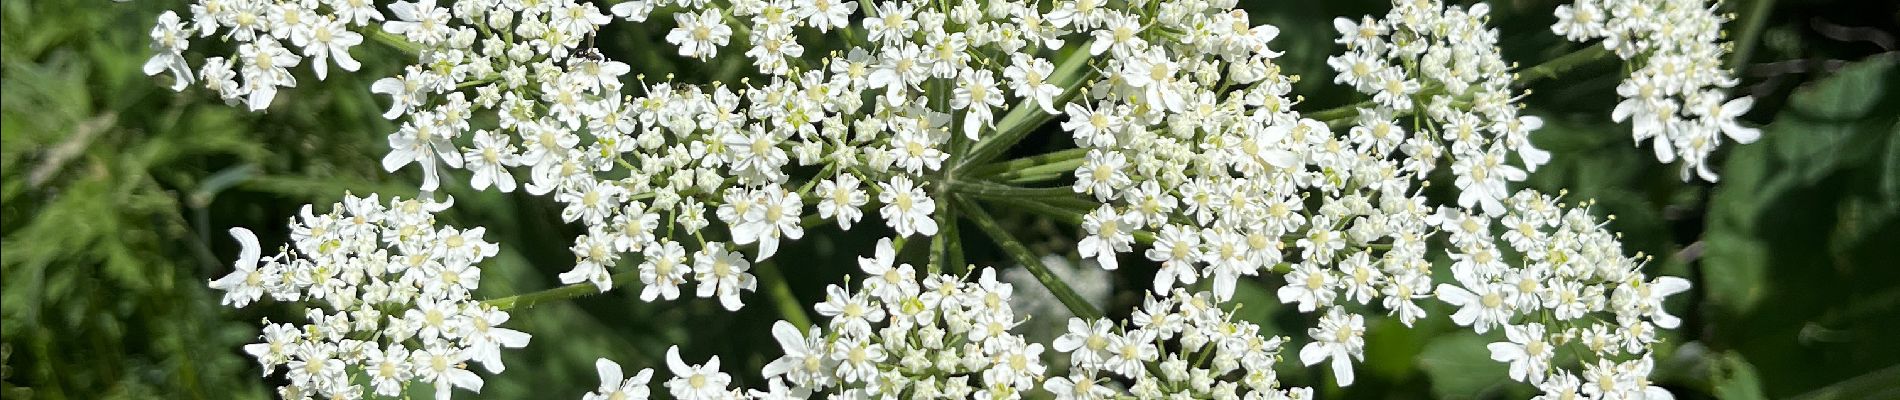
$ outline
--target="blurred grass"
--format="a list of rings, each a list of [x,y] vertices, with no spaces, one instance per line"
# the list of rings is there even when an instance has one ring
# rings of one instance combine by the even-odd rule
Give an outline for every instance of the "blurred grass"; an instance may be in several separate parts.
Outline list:
[[[232,226],[251,227],[269,242],[286,237],[281,223],[304,203],[330,204],[346,191],[414,196],[414,172],[383,173],[376,164],[391,126],[365,86],[400,67],[397,53],[371,45],[357,49],[365,71],[320,82],[298,69],[304,87],[286,93],[269,113],[244,113],[197,89],[172,93],[165,78],[144,77],[138,67],[148,55],[146,29],[161,10],[185,8],[185,1],[23,0],[0,3],[0,260],[0,394],[7,398],[261,398],[274,386],[237,347],[255,339],[259,319],[295,315],[294,305],[268,303],[238,311],[221,307],[204,282],[227,272],[236,248],[221,232]],[[1618,68],[1610,61],[1578,71],[1593,78],[1539,82],[1526,101],[1550,123],[1534,140],[1559,156],[1527,184],[1546,191],[1568,190],[1567,200],[1594,199],[1631,250],[1657,255],[1651,271],[1689,277],[1697,289],[1670,303],[1686,321],[1659,353],[1658,381],[1685,398],[1892,398],[1900,376],[1900,326],[1900,188],[1900,83],[1891,54],[1846,66],[1885,50],[1869,41],[1823,35],[1816,20],[1894,34],[1900,5],[1844,1],[1776,1],[1738,88],[1761,98],[1750,121],[1766,127],[1763,142],[1724,150],[1721,185],[1680,183],[1673,165],[1659,165],[1630,143],[1626,127],[1606,123]],[[679,343],[691,360],[720,354],[741,385],[758,386],[756,369],[776,354],[763,331],[778,317],[762,295],[746,297],[752,307],[730,314],[703,300],[648,304],[620,291],[516,312],[515,327],[536,335],[530,346],[504,355],[513,369],[490,380],[483,398],[569,397],[595,386],[592,359],[610,357],[631,368],[656,367],[666,346]],[[1529,388],[1507,382],[1480,345],[1491,338],[1456,333],[1441,317],[1408,331],[1390,321],[1374,320],[1360,382],[1350,389],[1323,388],[1323,396],[1358,398],[1485,398],[1525,396]],[[503,253],[484,268],[486,298],[546,288],[573,262],[565,247],[575,232],[546,200],[519,194],[477,193],[455,179],[445,189],[459,204],[445,223],[486,226]],[[1314,110],[1354,101],[1330,84],[1323,59],[1333,51],[1331,17],[1383,12],[1383,2],[1247,2],[1255,20],[1280,25],[1286,72],[1301,74],[1302,109]],[[807,305],[822,298],[822,286],[842,281],[854,257],[880,234],[874,226],[844,233],[828,227],[781,251],[792,290]],[[688,68],[654,41],[665,27],[618,24],[601,33],[596,45],[656,80],[674,73],[679,81],[701,82],[738,73],[734,68]],[[1578,48],[1549,35],[1551,0],[1494,2],[1509,56],[1529,65]],[[1275,281],[1245,283],[1237,296],[1250,301],[1242,314],[1272,330],[1311,323],[1271,301]],[[1075,231],[1010,210],[993,210],[1001,222],[1021,227],[1034,248],[1066,252],[1059,239]],[[981,265],[1011,264],[983,239],[966,242],[968,261]],[[1287,365],[1284,378],[1291,384],[1329,386],[1321,371]],[[1136,265],[1115,280],[1123,289],[1147,280]],[[1139,299],[1122,295],[1107,310],[1124,309]],[[922,262],[925,246],[913,246],[902,256]],[[193,49],[216,52],[216,44],[199,41]],[[1298,329],[1270,333],[1301,337]]]

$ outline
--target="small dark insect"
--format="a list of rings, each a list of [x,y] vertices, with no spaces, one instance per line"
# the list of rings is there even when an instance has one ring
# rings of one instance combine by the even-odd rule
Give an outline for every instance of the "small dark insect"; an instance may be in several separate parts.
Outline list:
[[[597,62],[603,62],[607,59],[598,49],[589,47],[578,52],[577,56],[582,59]]]

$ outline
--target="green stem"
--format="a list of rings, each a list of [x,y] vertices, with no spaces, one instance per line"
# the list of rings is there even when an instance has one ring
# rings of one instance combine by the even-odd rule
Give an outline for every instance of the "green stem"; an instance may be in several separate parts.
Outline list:
[[[1059,197],[1075,197],[1075,191],[1069,187],[1050,187],[1028,188],[1004,185],[991,182],[983,181],[949,180],[942,183],[946,190],[955,193],[986,198],[995,197],[1029,197],[1036,198]]]
[[[926,268],[927,272],[932,275],[941,274],[950,263],[951,245],[955,240],[955,222],[954,209],[956,205],[954,202],[944,202],[936,212],[935,219],[939,229],[938,235],[933,235],[930,246],[930,258]],[[948,196],[940,195],[939,198],[948,198]],[[948,268],[956,268],[959,266],[952,266]]]
[[[976,206],[967,199],[957,196],[955,200],[966,216],[979,227],[1018,262],[1022,265],[1077,317],[1092,320],[1102,317],[1100,312],[1084,300],[1071,288],[1052,273],[1046,265],[1042,264],[1039,257],[1033,253],[994,220],[987,212]]]
[[[583,282],[545,290],[483,301],[484,304],[503,310],[508,310],[518,308],[530,308],[535,305],[553,301],[565,300],[603,293],[593,283]],[[611,275],[611,280],[616,287],[624,286],[638,280],[638,271],[629,271]]]
[[[1007,205],[1012,207],[1058,220],[1067,224],[1080,226],[1086,213],[1046,202],[1060,199],[1033,199],[1003,196],[999,197],[992,197],[976,196],[983,200]],[[1139,243],[1152,244],[1155,240],[1154,234],[1146,231],[1136,230],[1130,233]]]
[[[1303,114],[1304,117],[1327,122],[1345,120],[1349,120],[1359,114],[1359,109],[1361,108],[1374,106],[1375,102],[1368,100]]]
[[[1019,173],[1026,169],[1039,168],[1045,168],[1049,166],[1074,160],[1085,159],[1090,149],[1082,148],[1073,148],[1044,154],[989,164],[974,168],[966,175],[978,177],[988,177],[1001,174]]]
[[[767,261],[757,264],[755,270],[756,274],[763,283],[768,294],[773,297],[773,301],[782,316],[801,331],[808,330],[811,325],[811,321],[804,309],[804,304],[798,300],[792,292],[786,280],[778,269],[775,263]]]
[[[1545,62],[1535,66],[1521,70],[1517,73],[1518,77],[1513,86],[1524,87],[1543,79],[1554,78],[1584,64],[1612,55],[1610,51],[1599,45],[1591,45],[1587,47]]]
[[[1086,151],[1081,153],[1083,156],[1047,159],[1046,163],[1008,170],[991,176],[990,180],[1005,183],[1019,183],[1036,182],[1052,180],[1071,175],[1078,168],[1086,164]],[[1061,155],[1061,151],[1050,155]]]
[[[993,135],[982,138],[975,146],[971,152],[952,168],[959,170],[966,170],[994,159],[1053,116],[1042,111],[1040,106],[1033,106],[1026,103],[1019,103],[1010,110],[997,124]],[[1070,46],[1056,59],[1054,72],[1046,79],[1048,83],[1064,87],[1065,91],[1052,100],[1052,104],[1064,104],[1083,89],[1085,78],[1093,73],[1092,69],[1086,68],[1091,56],[1079,46]]]
[[[411,55],[419,55],[421,51],[421,46],[406,39],[387,32],[380,29],[367,29],[366,34],[372,39]]]
[[[1727,66],[1732,69],[1739,69],[1750,60],[1754,48],[1758,45],[1760,36],[1765,26],[1767,16],[1771,13],[1775,0],[1754,0],[1744,16],[1741,32],[1734,43],[1735,47],[1727,62]]]

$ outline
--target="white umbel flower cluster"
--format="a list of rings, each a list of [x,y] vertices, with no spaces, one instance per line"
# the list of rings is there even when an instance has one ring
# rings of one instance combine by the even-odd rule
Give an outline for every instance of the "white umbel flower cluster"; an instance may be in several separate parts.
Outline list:
[[[821,325],[803,331],[786,321],[777,321],[770,330],[784,354],[764,366],[761,372],[768,380],[765,390],[728,389],[732,377],[720,371],[717,356],[702,365],[685,365],[676,347],[669,349],[667,363],[673,377],[663,385],[674,399],[803,399],[815,393],[834,393],[836,398],[981,399],[1015,399],[1036,388],[1044,379],[1043,344],[1029,342],[1013,330],[1023,322],[1010,308],[1014,286],[997,280],[994,269],[983,268],[972,282],[951,274],[920,277],[914,266],[898,263],[890,239],[879,241],[873,258],[859,258],[860,269],[869,276],[852,291],[836,285],[827,288],[827,300],[814,308],[825,318]],[[649,399],[654,371],[646,368],[626,378],[618,364],[602,358],[596,365],[602,380],[600,388],[582,399]]]
[[[1760,130],[1739,124],[1736,120],[1754,105],[1751,97],[1730,98],[1725,91],[1737,82],[1723,65],[1730,48],[1722,41],[1721,25],[1729,18],[1716,12],[1714,4],[1697,0],[1584,0],[1558,7],[1552,32],[1578,42],[1601,39],[1601,45],[1625,60],[1636,63],[1630,75],[1616,88],[1622,100],[1611,115],[1618,122],[1630,121],[1637,144],[1650,139],[1658,160],[1667,163],[1682,159],[1681,178],[1686,181],[1693,176],[1712,182],[1719,177],[1708,168],[1710,154],[1727,139],[1746,145],[1759,139]]]
[[[498,251],[497,245],[483,241],[484,229],[436,228],[434,216],[453,202],[392,198],[386,207],[373,195],[363,198],[348,196],[326,213],[316,215],[308,205],[290,225],[293,240],[277,254],[262,258],[257,238],[247,229],[232,228],[243,249],[232,273],[211,283],[211,287],[225,292],[223,304],[242,308],[268,294],[273,300],[308,304],[307,320],[300,324],[264,322],[263,342],[245,346],[244,351],[259,360],[268,376],[282,368],[288,383],[278,389],[282,398],[361,398],[368,391],[381,396],[399,396],[412,384],[433,385],[437,399],[448,399],[454,388],[480,392],[484,380],[468,368],[471,361],[496,374],[504,370],[500,349],[526,347],[531,335],[499,326],[509,320],[509,313],[471,298],[471,292],[480,286],[482,272],[475,266]]]
[[[1130,318],[1131,324],[1119,324],[1107,319],[1087,320],[1075,318],[1068,321],[1068,333],[1055,340],[1053,349],[1069,355],[1072,367],[1068,375],[1048,378],[1042,386],[1060,399],[1110,399],[1131,395],[1137,398],[1292,399],[1312,398],[1311,388],[1281,388],[1275,367],[1286,338],[1262,334],[1260,326],[1237,319],[1207,292],[1192,293],[1179,288],[1162,297],[1149,296]],[[1350,369],[1343,381],[1350,382]],[[1123,387],[1121,382],[1132,382],[1132,386]]]
[[[168,11],[161,15],[151,34],[156,55],[145,64],[144,72],[151,76],[169,70],[174,78],[172,90],[182,90],[194,81],[190,63],[182,53],[190,47],[190,37],[217,38],[234,46],[236,54],[205,59],[197,74],[204,86],[231,102],[243,101],[250,110],[263,110],[269,106],[280,89],[297,86],[297,81],[290,69],[308,64],[319,80],[326,78],[331,64],[344,71],[356,71],[361,67],[349,51],[364,42],[364,36],[352,30],[385,18],[369,1],[350,0],[302,1],[248,0],[206,0],[190,6],[190,20],[181,20],[176,13]]]
[[[1667,392],[1650,384],[1647,378],[1654,362],[1650,350],[1659,340],[1658,329],[1674,329],[1681,321],[1664,310],[1661,303],[1668,296],[1688,290],[1689,282],[1677,277],[1646,277],[1641,271],[1647,256],[1626,257],[1615,234],[1607,230],[1584,208],[1564,208],[1554,198],[1522,190],[1505,201],[1509,212],[1497,219],[1464,210],[1442,208],[1436,221],[1450,244],[1452,282],[1436,285],[1436,298],[1455,307],[1451,320],[1480,334],[1496,330],[1504,330],[1509,341],[1489,344],[1492,359],[1509,364],[1511,379],[1535,385],[1551,399],[1583,394],[1591,398],[1670,398]],[[1584,368],[1579,372],[1561,359],[1573,359]],[[1504,253],[1521,254],[1518,260],[1504,258]]]
[[[1507,187],[1550,158],[1528,140],[1542,121],[1520,114],[1510,70],[1496,46],[1497,31],[1486,26],[1488,5],[1449,6],[1433,1],[1399,1],[1383,19],[1337,20],[1347,52],[1328,61],[1339,73],[1335,81],[1371,95],[1344,132],[1287,108],[1290,79],[1278,75],[1265,49],[1247,58],[1181,46],[1146,64],[1110,54],[1109,65],[1144,65],[1094,85],[1088,106],[1073,106],[1064,126],[1089,153],[1075,170],[1075,190],[1107,203],[1080,218],[1087,235],[1077,249],[1112,269],[1119,254],[1135,251],[1138,242],[1151,242],[1144,256],[1162,265],[1151,288],[1161,295],[1211,278],[1208,294],[1216,301],[1228,301],[1238,280],[1268,272],[1284,273],[1278,299],[1304,312],[1323,312],[1299,358],[1307,366],[1329,361],[1341,386],[1352,383],[1351,362],[1363,359],[1364,313],[1382,311],[1408,325],[1428,315],[1418,301],[1434,297],[1461,308],[1451,319],[1480,333],[1506,326],[1521,330],[1533,323],[1549,327],[1548,342],[1566,342],[1585,332],[1617,340],[1618,348],[1595,347],[1578,358],[1644,364],[1657,326],[1674,326],[1675,318],[1656,313],[1659,297],[1617,302],[1615,292],[1672,294],[1687,282],[1670,277],[1652,281],[1640,274],[1641,260],[1623,256],[1620,245],[1582,209],[1565,210],[1553,199],[1531,192],[1511,192]],[[1175,77],[1155,65],[1191,65],[1205,57],[1229,68],[1172,79],[1173,89],[1197,100],[1191,108],[1167,113],[1166,96],[1152,97],[1129,82]],[[1430,172],[1449,163],[1458,191],[1454,206],[1438,206],[1419,192]],[[1434,284],[1431,254],[1448,250],[1457,283]],[[1621,393],[1651,390],[1647,382],[1627,374],[1641,368],[1623,367],[1614,384],[1599,387]],[[1513,375],[1530,384],[1574,372],[1549,367],[1549,354],[1540,354],[1540,368]],[[1434,250],[1437,237],[1449,237],[1450,248]],[[1508,220],[1506,230],[1493,226],[1494,219]],[[1269,71],[1258,75],[1236,74],[1235,70]],[[1578,319],[1601,312],[1614,318]],[[1500,362],[1521,359],[1499,354]]]
[[[1366,141],[1355,144],[1388,150],[1399,147],[1409,159],[1404,172],[1422,178],[1443,158],[1449,159],[1459,193],[1457,200],[1459,207],[1481,209],[1489,216],[1504,213],[1502,201],[1508,194],[1507,184],[1525,179],[1528,172],[1549,161],[1550,154],[1531,145],[1528,135],[1543,125],[1539,118],[1520,115],[1516,95],[1511,91],[1512,75],[1496,44],[1498,32],[1487,25],[1489,6],[1480,2],[1468,8],[1435,2],[1398,2],[1382,19],[1363,18],[1357,21],[1341,18],[1333,22],[1347,51],[1328,60],[1337,73],[1334,80],[1374,97],[1372,106],[1359,109],[1359,117],[1352,130],[1363,134]],[[1400,124],[1393,118],[1404,115],[1421,116],[1428,124]],[[1414,132],[1406,132],[1405,125],[1412,125]]]
[[[808,393],[836,393],[843,398],[959,398],[1014,399],[1036,388],[1047,370],[1042,360],[1044,344],[1029,342],[1014,330],[1024,320],[1010,308],[1014,286],[998,280],[994,269],[985,268],[975,272],[975,282],[953,275],[922,275],[910,264],[898,264],[889,238],[879,241],[874,258],[860,258],[859,265],[868,276],[852,291],[836,285],[828,287],[826,300],[815,308],[827,320],[805,332],[782,320],[771,330],[785,354],[764,367],[762,374],[801,399]]]
[[[845,397],[1013,398],[1040,387],[1063,398],[1138,397],[1305,398],[1312,390],[1282,387],[1273,368],[1289,341],[1232,318],[1236,288],[1246,279],[1270,282],[1277,300],[1315,319],[1300,344],[1299,364],[1328,366],[1340,386],[1353,383],[1352,364],[1364,359],[1367,318],[1385,314],[1408,326],[1429,315],[1419,302],[1434,298],[1458,308],[1449,319],[1480,334],[1502,331],[1507,340],[1488,349],[1517,379],[1558,397],[1630,398],[1658,392],[1647,380],[1657,331],[1679,324],[1660,304],[1688,281],[1650,277],[1588,210],[1512,186],[1551,158],[1528,139],[1543,122],[1525,114],[1484,3],[1456,7],[1434,0],[1401,0],[1384,17],[1335,20],[1345,52],[1329,59],[1337,83],[1370,97],[1346,111],[1303,112],[1269,44],[1278,34],[1226,0],[890,1],[634,0],[602,7],[578,0],[406,0],[380,6],[362,0],[198,0],[188,20],[167,12],[156,24],[147,74],[171,73],[178,90],[193,81],[256,110],[296,83],[294,67],[358,69],[350,49],[369,39],[412,55],[411,64],[367,88],[390,101],[387,170],[421,169],[424,193],[464,178],[475,190],[523,191],[559,202],[561,220],[585,228],[570,248],[576,263],[559,281],[607,291],[636,280],[643,301],[674,300],[688,293],[736,310],[759,285],[750,269],[821,223],[852,229],[873,212],[899,238],[939,236],[964,204],[1009,203],[1078,223],[1077,253],[1110,271],[1132,253],[1160,266],[1131,319],[1070,319],[1069,333],[1050,345],[1073,366],[1066,375],[1046,376],[1042,346],[1012,332],[1027,317],[1010,308],[1013,289],[989,269],[959,278],[898,263],[889,238],[859,264],[870,279],[827,289],[822,326],[803,331],[783,321],[772,329],[786,355],[765,367],[766,390],[732,389],[716,358],[691,366],[670,350],[666,391],[677,398],[793,398],[828,391]],[[380,394],[412,381],[476,390],[481,384],[467,360],[500,371],[498,348],[524,346],[528,335],[496,327],[508,314],[467,298],[480,277],[473,265],[496,251],[476,230],[435,229],[431,215],[446,203],[351,198],[330,213],[296,220],[294,247],[259,264],[254,239],[237,273],[213,283],[240,307],[263,296],[320,303],[305,326],[274,324],[251,350],[271,370],[288,369],[285,396],[354,397],[356,371]],[[1696,2],[1681,0],[1588,0],[1561,8],[1556,32],[1577,41],[1602,38],[1607,49],[1643,64],[1624,86],[1615,119],[1634,121],[1637,140],[1654,139],[1659,157],[1713,180],[1705,161],[1722,136],[1748,143],[1757,133],[1734,122],[1749,99],[1723,100],[1732,81],[1717,63],[1720,18]],[[757,72],[738,82],[692,83],[650,78],[584,44],[615,20],[658,24],[674,53],[698,62],[745,63]],[[1045,122],[1059,126],[1077,148],[1010,161],[990,162]],[[616,363],[601,360],[599,398],[649,396],[650,369],[626,378]],[[186,55],[193,37],[225,40],[237,53],[192,63]],[[801,34],[836,35],[848,48],[808,55]],[[1444,200],[1424,194],[1434,170],[1447,166],[1455,188]],[[1057,188],[1010,186],[1072,178]],[[1059,298],[1066,307],[1087,308],[1087,299]],[[1449,275],[1434,270],[1439,256],[1449,258]],[[1053,297],[1076,292],[1046,281]]]

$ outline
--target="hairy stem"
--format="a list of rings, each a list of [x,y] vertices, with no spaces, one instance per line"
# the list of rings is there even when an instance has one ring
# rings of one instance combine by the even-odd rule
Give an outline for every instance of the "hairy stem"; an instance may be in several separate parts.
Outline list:
[[[583,282],[534,292],[482,301],[484,304],[503,310],[508,310],[516,308],[530,308],[537,304],[570,299],[604,293],[591,283]],[[611,279],[615,287],[622,287],[638,280],[639,271],[629,271],[611,275]]]
[[[942,183],[949,192],[966,195],[988,198],[993,197],[1022,197],[1037,198],[1060,197],[1075,197],[1075,191],[1069,187],[1039,187],[1033,188],[1011,186],[985,181],[950,180]]]
[[[1085,159],[1090,149],[1082,148],[1072,148],[1033,156],[989,164],[974,168],[965,175],[977,177],[989,177],[1015,173],[1021,173],[1024,169],[1045,168],[1050,165],[1072,161]]]
[[[1597,60],[1613,54],[1601,45],[1591,45],[1584,48],[1519,71],[1514,86],[1523,87],[1544,79],[1554,78],[1589,62]]]
[[[406,39],[387,32],[381,29],[365,29],[364,33],[372,39],[410,55],[419,55],[421,50],[421,46]]]
[[[935,214],[935,220],[939,227],[939,233],[931,238],[929,261],[926,267],[927,274],[935,275],[940,274],[947,269],[952,270],[961,266],[952,263],[951,259],[952,245],[956,240],[955,223],[955,202],[944,202]]]
[[[963,214],[984,231],[996,243],[1022,265],[1077,317],[1090,320],[1102,317],[1100,312],[1084,300],[1042,263],[1039,257],[1033,253],[984,211],[968,200],[957,196],[955,200],[964,211]]]
[[[1070,225],[1081,225],[1086,212],[1052,203],[1063,199],[1035,199],[1006,196],[974,196],[986,201],[1007,205],[1014,208],[1055,219]],[[1150,244],[1155,241],[1155,235],[1151,232],[1135,230],[1130,233],[1139,243]],[[1085,201],[1073,202],[1079,204]]]
[[[782,316],[801,331],[808,330],[812,323],[804,308],[804,304],[798,300],[792,292],[786,280],[773,262],[768,261],[757,264],[755,271]]]

